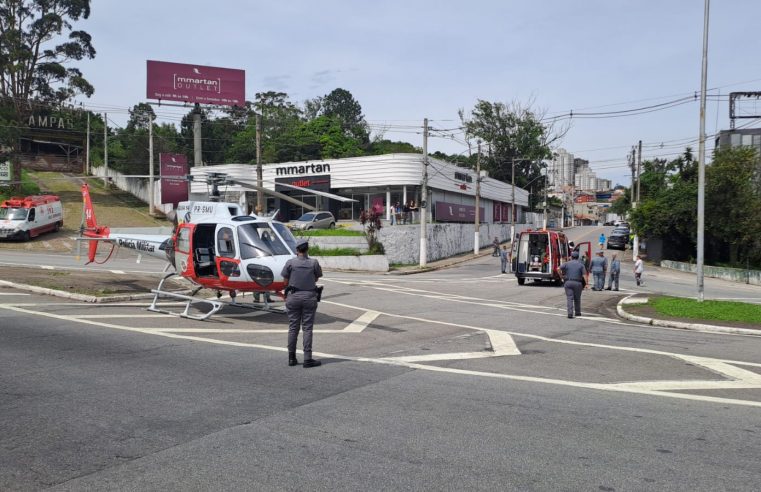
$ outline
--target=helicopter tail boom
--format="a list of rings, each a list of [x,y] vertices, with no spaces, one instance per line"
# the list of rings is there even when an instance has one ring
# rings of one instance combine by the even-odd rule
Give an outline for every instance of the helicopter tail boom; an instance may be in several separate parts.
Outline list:
[[[109,237],[109,228],[98,226],[90,195],[88,184],[84,183],[81,188],[83,200],[83,223],[80,230],[81,235],[88,238],[99,239],[104,239]],[[88,250],[88,263],[94,262],[100,240],[89,241]]]

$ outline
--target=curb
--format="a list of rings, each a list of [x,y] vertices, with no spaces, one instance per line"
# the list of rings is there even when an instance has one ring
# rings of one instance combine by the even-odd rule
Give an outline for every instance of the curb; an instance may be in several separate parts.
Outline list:
[[[123,302],[125,301],[140,300],[153,298],[154,294],[149,293],[141,294],[106,296],[102,297],[75,293],[53,289],[46,288],[0,280],[0,285],[41,294],[71,299],[84,302],[93,303]]]
[[[449,262],[446,259],[442,260],[437,260],[437,262],[447,262],[446,264],[435,265],[429,264],[422,268],[414,267],[402,270],[393,270],[384,274],[389,275],[409,275],[434,271],[447,268],[458,264],[484,257],[491,253],[486,249],[484,249],[477,255],[473,255],[472,252],[469,256],[460,258]]]
[[[688,323],[676,321],[656,319],[647,317],[630,314],[623,309],[624,304],[643,304],[647,302],[647,298],[635,297],[638,294],[633,294],[620,300],[617,305],[617,312],[619,316],[628,320],[650,325],[652,326],[667,327],[688,330],[707,333],[732,334],[750,335],[761,336],[761,330],[755,330],[698,323]]]

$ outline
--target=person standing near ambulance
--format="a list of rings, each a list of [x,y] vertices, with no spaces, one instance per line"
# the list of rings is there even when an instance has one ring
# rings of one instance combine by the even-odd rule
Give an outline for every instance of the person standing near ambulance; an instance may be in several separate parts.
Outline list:
[[[559,268],[567,299],[567,315],[569,319],[581,315],[581,295],[586,283],[586,277],[587,272],[584,263],[579,260],[579,251],[572,251],[572,260],[562,264]]]
[[[308,241],[301,239],[296,242],[297,257],[288,260],[281,273],[287,284],[286,293],[286,310],[289,321],[288,342],[289,366],[294,366],[299,363],[296,357],[296,348],[299,331],[303,329],[304,368],[321,366],[321,362],[312,358],[312,338],[313,326],[319,298],[316,282],[323,275],[321,267],[318,261],[308,257]]]

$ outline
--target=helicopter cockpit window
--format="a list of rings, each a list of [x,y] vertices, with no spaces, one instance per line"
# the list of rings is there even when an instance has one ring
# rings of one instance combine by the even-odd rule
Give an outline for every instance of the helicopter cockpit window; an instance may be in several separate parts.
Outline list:
[[[190,249],[190,234],[191,230],[187,228],[182,228],[179,232],[177,240],[177,250],[181,252],[188,253]]]
[[[296,240],[292,233],[290,229],[283,224],[279,223],[273,223],[272,225],[279,234],[282,239],[283,239],[290,250],[289,253],[293,254],[296,250]]]
[[[235,245],[233,237],[232,229],[225,227],[219,229],[217,236],[217,256],[231,258],[235,257]]]
[[[271,224],[263,223],[252,223],[238,226],[238,238],[241,251],[241,258],[246,259],[277,255],[288,255],[292,254],[287,247],[271,227]]]

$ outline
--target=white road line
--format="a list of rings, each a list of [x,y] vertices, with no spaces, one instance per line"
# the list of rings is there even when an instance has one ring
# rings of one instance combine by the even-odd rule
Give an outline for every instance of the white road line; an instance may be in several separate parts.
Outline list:
[[[40,265],[38,266],[42,269],[49,270],[55,270],[55,268],[54,266],[44,265]]]
[[[28,296],[31,294],[27,293],[0,293],[0,296]]]
[[[622,386],[603,383],[589,383],[556,379],[495,373],[434,366],[381,358],[356,357],[324,353],[313,353],[318,357],[400,366],[434,372],[474,376],[563,386],[588,389],[635,394],[714,403],[756,407],[761,408],[761,402],[757,401],[736,399],[681,393],[675,393]],[[41,312],[37,312],[11,305],[4,305],[0,304],[0,308],[23,313],[56,319],[81,323],[102,327],[178,339],[183,339],[213,344],[239,347],[256,348],[281,352],[287,352],[286,347],[247,343],[176,334],[110,324],[91,320],[77,320],[67,316]],[[648,353],[655,352],[647,349],[631,349]],[[574,344],[583,345],[580,341]],[[667,354],[672,356],[682,354]]]
[[[111,273],[123,275],[127,273],[126,272],[122,270],[109,270]]]
[[[345,328],[342,332],[345,333],[360,333],[382,313],[373,310],[371,311],[367,311],[355,320]]]
[[[485,351],[454,353],[446,353],[406,356],[394,357],[387,357],[386,359],[404,362],[424,362],[448,360],[461,360],[483,358],[497,357],[521,354],[514,341],[509,335],[501,331],[485,329],[485,331],[489,339],[491,346],[491,351]]]

